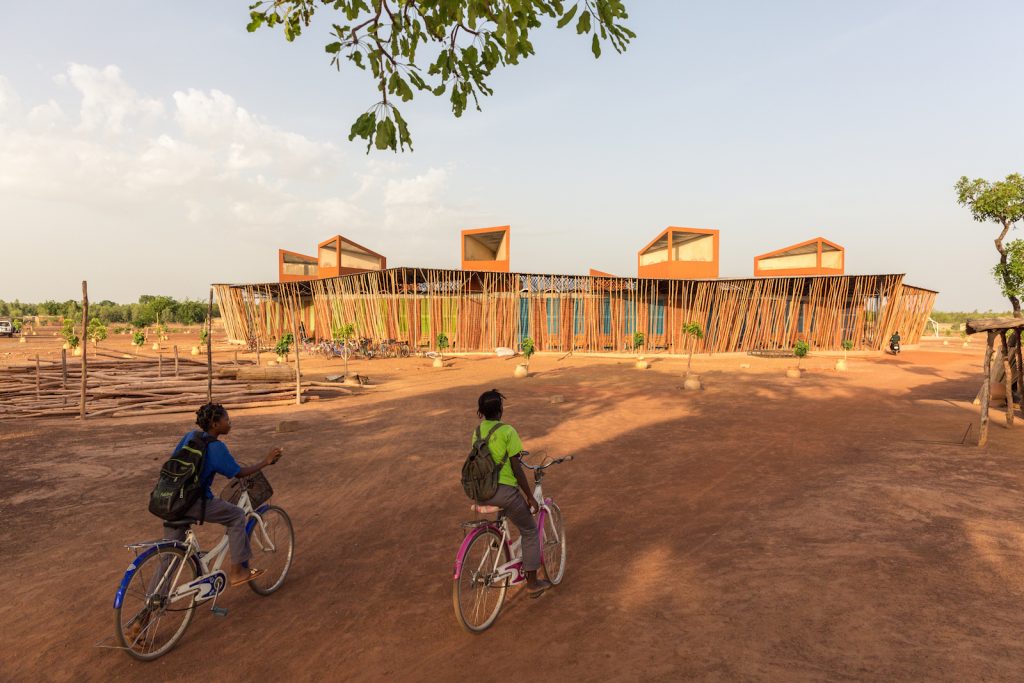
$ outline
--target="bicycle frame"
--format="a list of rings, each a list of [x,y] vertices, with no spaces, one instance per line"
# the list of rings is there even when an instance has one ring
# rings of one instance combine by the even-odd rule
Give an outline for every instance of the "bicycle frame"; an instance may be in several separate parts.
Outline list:
[[[456,556],[453,579],[458,581],[464,567],[464,559],[470,545],[479,535],[488,531],[493,531],[501,536],[501,545],[508,551],[509,561],[499,565],[500,554],[496,554],[493,566],[488,568],[478,567],[481,571],[487,570],[493,581],[499,582],[511,577],[511,585],[515,585],[527,580],[522,565],[521,537],[513,543],[509,543],[508,519],[503,514],[499,521],[489,521],[476,527],[466,535]],[[533,493],[534,500],[540,504],[536,518],[540,546],[544,547],[545,520],[550,512],[548,506],[554,501],[549,498],[544,498],[541,483],[536,481]]]
[[[204,553],[193,530],[189,528],[184,541],[166,539],[125,545],[138,554],[129,565],[115,596],[114,609],[120,607],[129,584],[142,561],[162,549],[178,547],[186,552],[185,557],[179,564],[170,585],[176,585],[179,577],[187,562],[191,562],[199,577],[189,583],[178,587],[167,599],[172,603],[187,597],[198,603],[214,598],[222,592],[227,583],[227,574],[221,570],[229,545],[227,532],[212,550]],[[247,491],[243,491],[238,503],[246,515],[246,535],[250,536],[258,524],[262,533],[262,542],[273,548],[261,516],[270,506],[265,503],[254,511]],[[161,579],[161,586],[166,576]]]

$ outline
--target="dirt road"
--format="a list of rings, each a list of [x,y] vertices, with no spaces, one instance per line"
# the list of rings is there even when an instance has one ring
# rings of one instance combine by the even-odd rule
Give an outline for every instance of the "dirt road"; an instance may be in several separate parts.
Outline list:
[[[231,611],[225,620],[201,610],[176,650],[153,664],[139,664],[116,650],[93,647],[112,635],[112,595],[130,557],[123,543],[158,536],[159,526],[144,508],[159,463],[190,424],[186,417],[0,423],[3,469],[0,485],[0,545],[8,598],[0,608],[0,678],[8,680],[356,680],[444,681],[575,680],[1019,680],[1024,657],[1024,497],[1024,425],[1006,430],[997,412],[986,449],[958,443],[978,413],[969,403],[977,389],[980,352],[934,346],[893,357],[851,357],[848,373],[834,373],[829,358],[809,358],[803,379],[785,379],[786,361],[733,356],[695,361],[707,388],[701,392],[681,391],[685,360],[656,359],[651,370],[637,371],[628,360],[537,357],[531,378],[513,381],[511,362],[461,357],[439,372],[420,359],[364,362],[355,368],[378,382],[363,394],[321,404],[238,413],[227,442],[238,459],[254,461],[271,445],[283,445],[287,456],[267,473],[297,528],[297,557],[285,588],[267,599],[234,589],[220,602]],[[509,395],[506,415],[532,451],[578,456],[544,481],[566,516],[569,556],[565,583],[534,602],[515,591],[495,626],[481,637],[461,632],[451,612],[451,565],[469,512],[457,476],[475,421],[475,397],[493,386]],[[284,418],[300,421],[300,431],[277,435],[275,425]],[[220,535],[204,526],[206,540]]]

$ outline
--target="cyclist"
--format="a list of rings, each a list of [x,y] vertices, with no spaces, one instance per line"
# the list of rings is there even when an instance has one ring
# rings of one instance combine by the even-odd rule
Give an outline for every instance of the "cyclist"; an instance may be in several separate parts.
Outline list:
[[[216,474],[231,478],[251,475],[268,466],[276,463],[283,453],[280,447],[273,447],[262,461],[255,465],[241,467],[234,459],[225,444],[217,439],[231,432],[231,420],[225,408],[220,404],[207,403],[196,411],[196,424],[209,442],[200,477],[205,490],[205,521],[223,524],[226,528],[232,562],[229,568],[228,575],[232,586],[241,585],[263,574],[263,570],[247,567],[251,552],[249,540],[246,534],[246,518],[242,508],[213,495],[210,487]],[[183,528],[165,528],[163,537],[175,540],[184,540],[186,532]],[[199,519],[203,512],[201,499],[184,516]],[[181,439],[175,451],[186,444],[195,431],[190,431]]]
[[[520,532],[522,543],[523,565],[527,579],[527,592],[533,597],[537,597],[552,585],[549,581],[536,578],[541,564],[541,552],[538,530],[533,514],[538,508],[519,457],[523,445],[515,429],[509,425],[504,424],[491,433],[488,443],[490,452],[496,463],[504,462],[500,471],[498,491],[492,498],[479,504],[499,507],[503,509],[507,518],[515,524]],[[478,416],[482,420],[479,427],[480,433],[485,436],[500,420],[503,414],[503,402],[505,397],[495,389],[482,393],[478,400]]]

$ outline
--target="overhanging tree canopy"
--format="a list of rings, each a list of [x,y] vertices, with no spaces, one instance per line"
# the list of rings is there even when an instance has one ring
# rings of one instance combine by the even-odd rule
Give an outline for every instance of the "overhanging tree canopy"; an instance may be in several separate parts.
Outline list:
[[[250,33],[262,27],[282,26],[285,39],[293,42],[309,24],[318,8],[333,12],[331,41],[324,46],[332,65],[340,69],[344,59],[363,70],[369,70],[382,99],[355,120],[348,139],[366,139],[368,149],[413,149],[408,124],[394,103],[412,101],[415,91],[426,91],[436,96],[448,95],[455,117],[461,116],[470,102],[479,110],[479,97],[493,94],[487,80],[498,66],[513,65],[535,53],[529,32],[552,20],[561,29],[574,22],[577,35],[592,35],[591,46],[595,58],[600,56],[603,42],[610,43],[617,52],[623,52],[635,34],[620,22],[629,18],[622,0],[582,0],[567,3],[560,0],[261,0],[250,5]]]

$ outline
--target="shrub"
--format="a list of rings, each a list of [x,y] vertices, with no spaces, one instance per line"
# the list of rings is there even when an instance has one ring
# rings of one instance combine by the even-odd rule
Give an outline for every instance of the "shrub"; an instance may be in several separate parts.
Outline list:
[[[293,334],[289,332],[284,334],[278,341],[275,346],[275,351],[278,356],[286,356],[289,352],[294,340]]]

